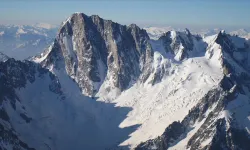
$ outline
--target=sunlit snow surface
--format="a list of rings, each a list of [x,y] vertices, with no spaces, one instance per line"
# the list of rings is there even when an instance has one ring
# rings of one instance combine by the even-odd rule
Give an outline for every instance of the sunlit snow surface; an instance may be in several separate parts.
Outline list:
[[[133,125],[139,124],[141,125],[136,131],[132,133],[130,138],[120,144],[123,145],[130,145],[133,147],[143,141],[154,138],[162,134],[167,126],[174,121],[180,120],[181,121],[192,107],[196,105],[199,100],[213,87],[217,87],[219,82],[223,76],[220,61],[221,50],[214,42],[215,36],[212,37],[208,37],[205,41],[211,43],[211,49],[203,53],[203,56],[194,51],[194,57],[187,59],[182,62],[176,61],[171,55],[164,52],[159,42],[152,42],[155,51],[154,54],[154,62],[152,67],[159,68],[159,66],[165,65],[169,66],[168,70],[169,72],[160,83],[153,86],[147,83],[143,84],[137,83],[127,90],[121,93],[121,95],[113,101],[118,106],[132,107],[132,111],[129,112],[128,116],[120,125],[121,128]],[[97,94],[101,96],[100,100],[111,99],[105,95],[98,93]],[[213,54],[209,54],[209,51],[213,51]],[[198,49],[200,45],[196,45]],[[148,80],[152,80],[149,76]],[[199,56],[195,57],[196,53]]]

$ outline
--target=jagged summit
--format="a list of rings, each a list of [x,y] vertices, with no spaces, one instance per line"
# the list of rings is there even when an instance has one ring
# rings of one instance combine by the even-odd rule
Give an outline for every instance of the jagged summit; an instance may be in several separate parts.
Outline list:
[[[85,94],[90,95],[96,94],[100,87],[103,83],[110,84],[117,92],[122,91],[139,78],[143,74],[147,74],[147,65],[152,59],[152,50],[149,43],[149,38],[145,30],[140,29],[137,25],[126,26],[115,23],[109,20],[105,20],[96,15],[90,16],[90,17],[82,13],[75,13],[64,22],[58,33],[57,37],[47,54],[44,54],[44,57],[41,62],[44,66],[51,67],[61,66],[60,69],[65,68],[66,72],[79,84]],[[36,59],[37,62],[42,59]]]
[[[174,59],[178,61],[180,61],[186,58],[192,57],[202,52],[204,52],[205,44],[200,37],[196,35],[192,35],[188,29],[184,29],[186,30],[184,32],[178,31],[169,31],[163,34],[159,39],[163,44],[164,48],[167,53],[169,52],[174,55]]]

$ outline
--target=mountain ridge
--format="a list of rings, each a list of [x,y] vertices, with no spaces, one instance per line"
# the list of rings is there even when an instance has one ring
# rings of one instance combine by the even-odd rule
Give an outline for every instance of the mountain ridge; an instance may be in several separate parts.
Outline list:
[[[29,61],[19,61],[9,58],[5,61],[0,63],[0,77],[2,88],[0,95],[1,109],[0,118],[1,131],[8,131],[16,133],[16,136],[10,136],[9,140],[5,139],[5,143],[0,143],[2,148],[15,147],[28,150],[27,146],[37,149],[67,149],[71,148],[78,149],[125,149],[199,149],[220,148],[224,145],[228,148],[249,147],[248,142],[242,144],[235,136],[243,137],[247,142],[248,116],[247,112],[249,105],[249,72],[247,63],[250,59],[248,42],[244,39],[236,36],[229,35],[222,31],[215,35],[204,38],[191,34],[187,29],[185,32],[175,31],[166,32],[159,40],[150,40],[146,31],[133,24],[129,26],[120,25],[109,20],[105,20],[96,15],[90,16],[80,13],[75,13],[64,22],[60,28],[57,36],[52,45],[39,56],[34,57]],[[12,144],[14,140],[22,141],[27,144]],[[231,146],[227,141],[231,141]],[[220,145],[219,141],[223,141]]]
[[[150,54],[152,50],[147,50],[146,43],[144,44],[143,42],[149,39],[147,35],[145,30],[140,30],[138,26],[134,25],[126,26],[122,26],[109,20],[104,20],[99,17],[95,15],[89,17],[83,14],[75,13],[67,20],[59,30],[59,35],[54,43],[61,49],[60,53],[62,53],[60,57],[65,58],[66,71],[78,82],[80,87],[85,86],[84,92],[92,96],[99,87],[94,87],[94,82],[103,82],[106,75],[104,74],[119,74],[120,76],[115,75],[112,77],[115,81],[112,83],[114,87],[121,91],[127,87],[130,81],[135,80],[143,69],[143,65],[139,66],[138,62],[141,61],[140,63],[147,63],[146,57],[150,58]],[[79,66],[80,63],[91,64],[90,66],[92,75],[85,74],[85,76],[83,72],[77,75],[82,70],[84,70],[83,65]],[[80,33],[73,33],[73,31],[81,30],[83,24],[83,31],[85,30],[86,34],[78,35]],[[82,76],[82,74],[87,81],[85,82],[79,82],[78,76]],[[85,38],[81,41],[74,41],[74,39],[80,39],[80,37]],[[84,59],[78,59],[79,54],[83,55]],[[77,45],[87,45],[87,47],[81,48]],[[86,61],[85,57],[89,57],[92,59]],[[127,52],[122,49],[132,49]],[[109,66],[115,68],[111,68],[111,72],[109,69],[108,70]],[[53,54],[53,49],[49,52]],[[137,61],[135,62],[132,66],[132,61]],[[143,55],[141,59],[139,55]],[[114,63],[113,65],[109,65],[110,63]],[[128,66],[132,67],[132,68],[128,69]],[[70,70],[70,68],[74,68],[74,70]],[[129,80],[125,82],[121,80]],[[133,35],[140,35],[137,37]],[[125,74],[126,72],[131,75]],[[65,43],[68,45],[63,45]],[[48,58],[50,55],[48,53]],[[133,67],[135,64],[135,69]],[[114,67],[116,66],[119,68]]]

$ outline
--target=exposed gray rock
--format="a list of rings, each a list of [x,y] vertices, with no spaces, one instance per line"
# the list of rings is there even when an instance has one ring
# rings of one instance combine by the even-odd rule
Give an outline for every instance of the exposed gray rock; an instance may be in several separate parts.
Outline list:
[[[149,43],[149,38],[146,31],[133,24],[129,26],[124,26],[113,22],[109,20],[105,20],[95,15],[89,17],[81,13],[75,13],[65,22],[59,30],[59,33],[47,57],[42,63],[43,64],[48,67],[52,65],[57,66],[64,66],[69,76],[77,82],[79,86],[86,95],[93,96],[98,90],[104,81],[110,82],[110,84],[122,91],[129,87],[132,82],[136,81],[139,77],[146,78],[150,68],[149,64],[151,64],[153,52]]]
[[[167,53],[169,52],[175,55],[176,56],[177,54],[176,60],[178,60],[179,61],[189,57],[189,53],[194,50],[194,45],[193,40],[200,40],[202,39],[198,36],[196,36],[192,35],[188,29],[186,29],[185,32],[175,31],[169,31],[163,34],[159,39],[160,40],[164,43],[164,47]],[[201,49],[200,51],[202,51]]]

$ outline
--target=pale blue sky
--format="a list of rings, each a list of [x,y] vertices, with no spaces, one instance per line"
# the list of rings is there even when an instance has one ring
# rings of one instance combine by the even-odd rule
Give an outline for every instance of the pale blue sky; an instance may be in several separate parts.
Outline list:
[[[128,24],[135,23],[141,26],[162,26],[185,27],[237,27],[241,28],[250,27],[250,0],[127,0],[125,1],[119,0],[55,0],[0,0],[0,24],[32,24],[40,22],[44,22],[54,24],[59,24],[74,12],[82,12],[88,15],[96,14],[106,19],[110,19],[121,24]]]

